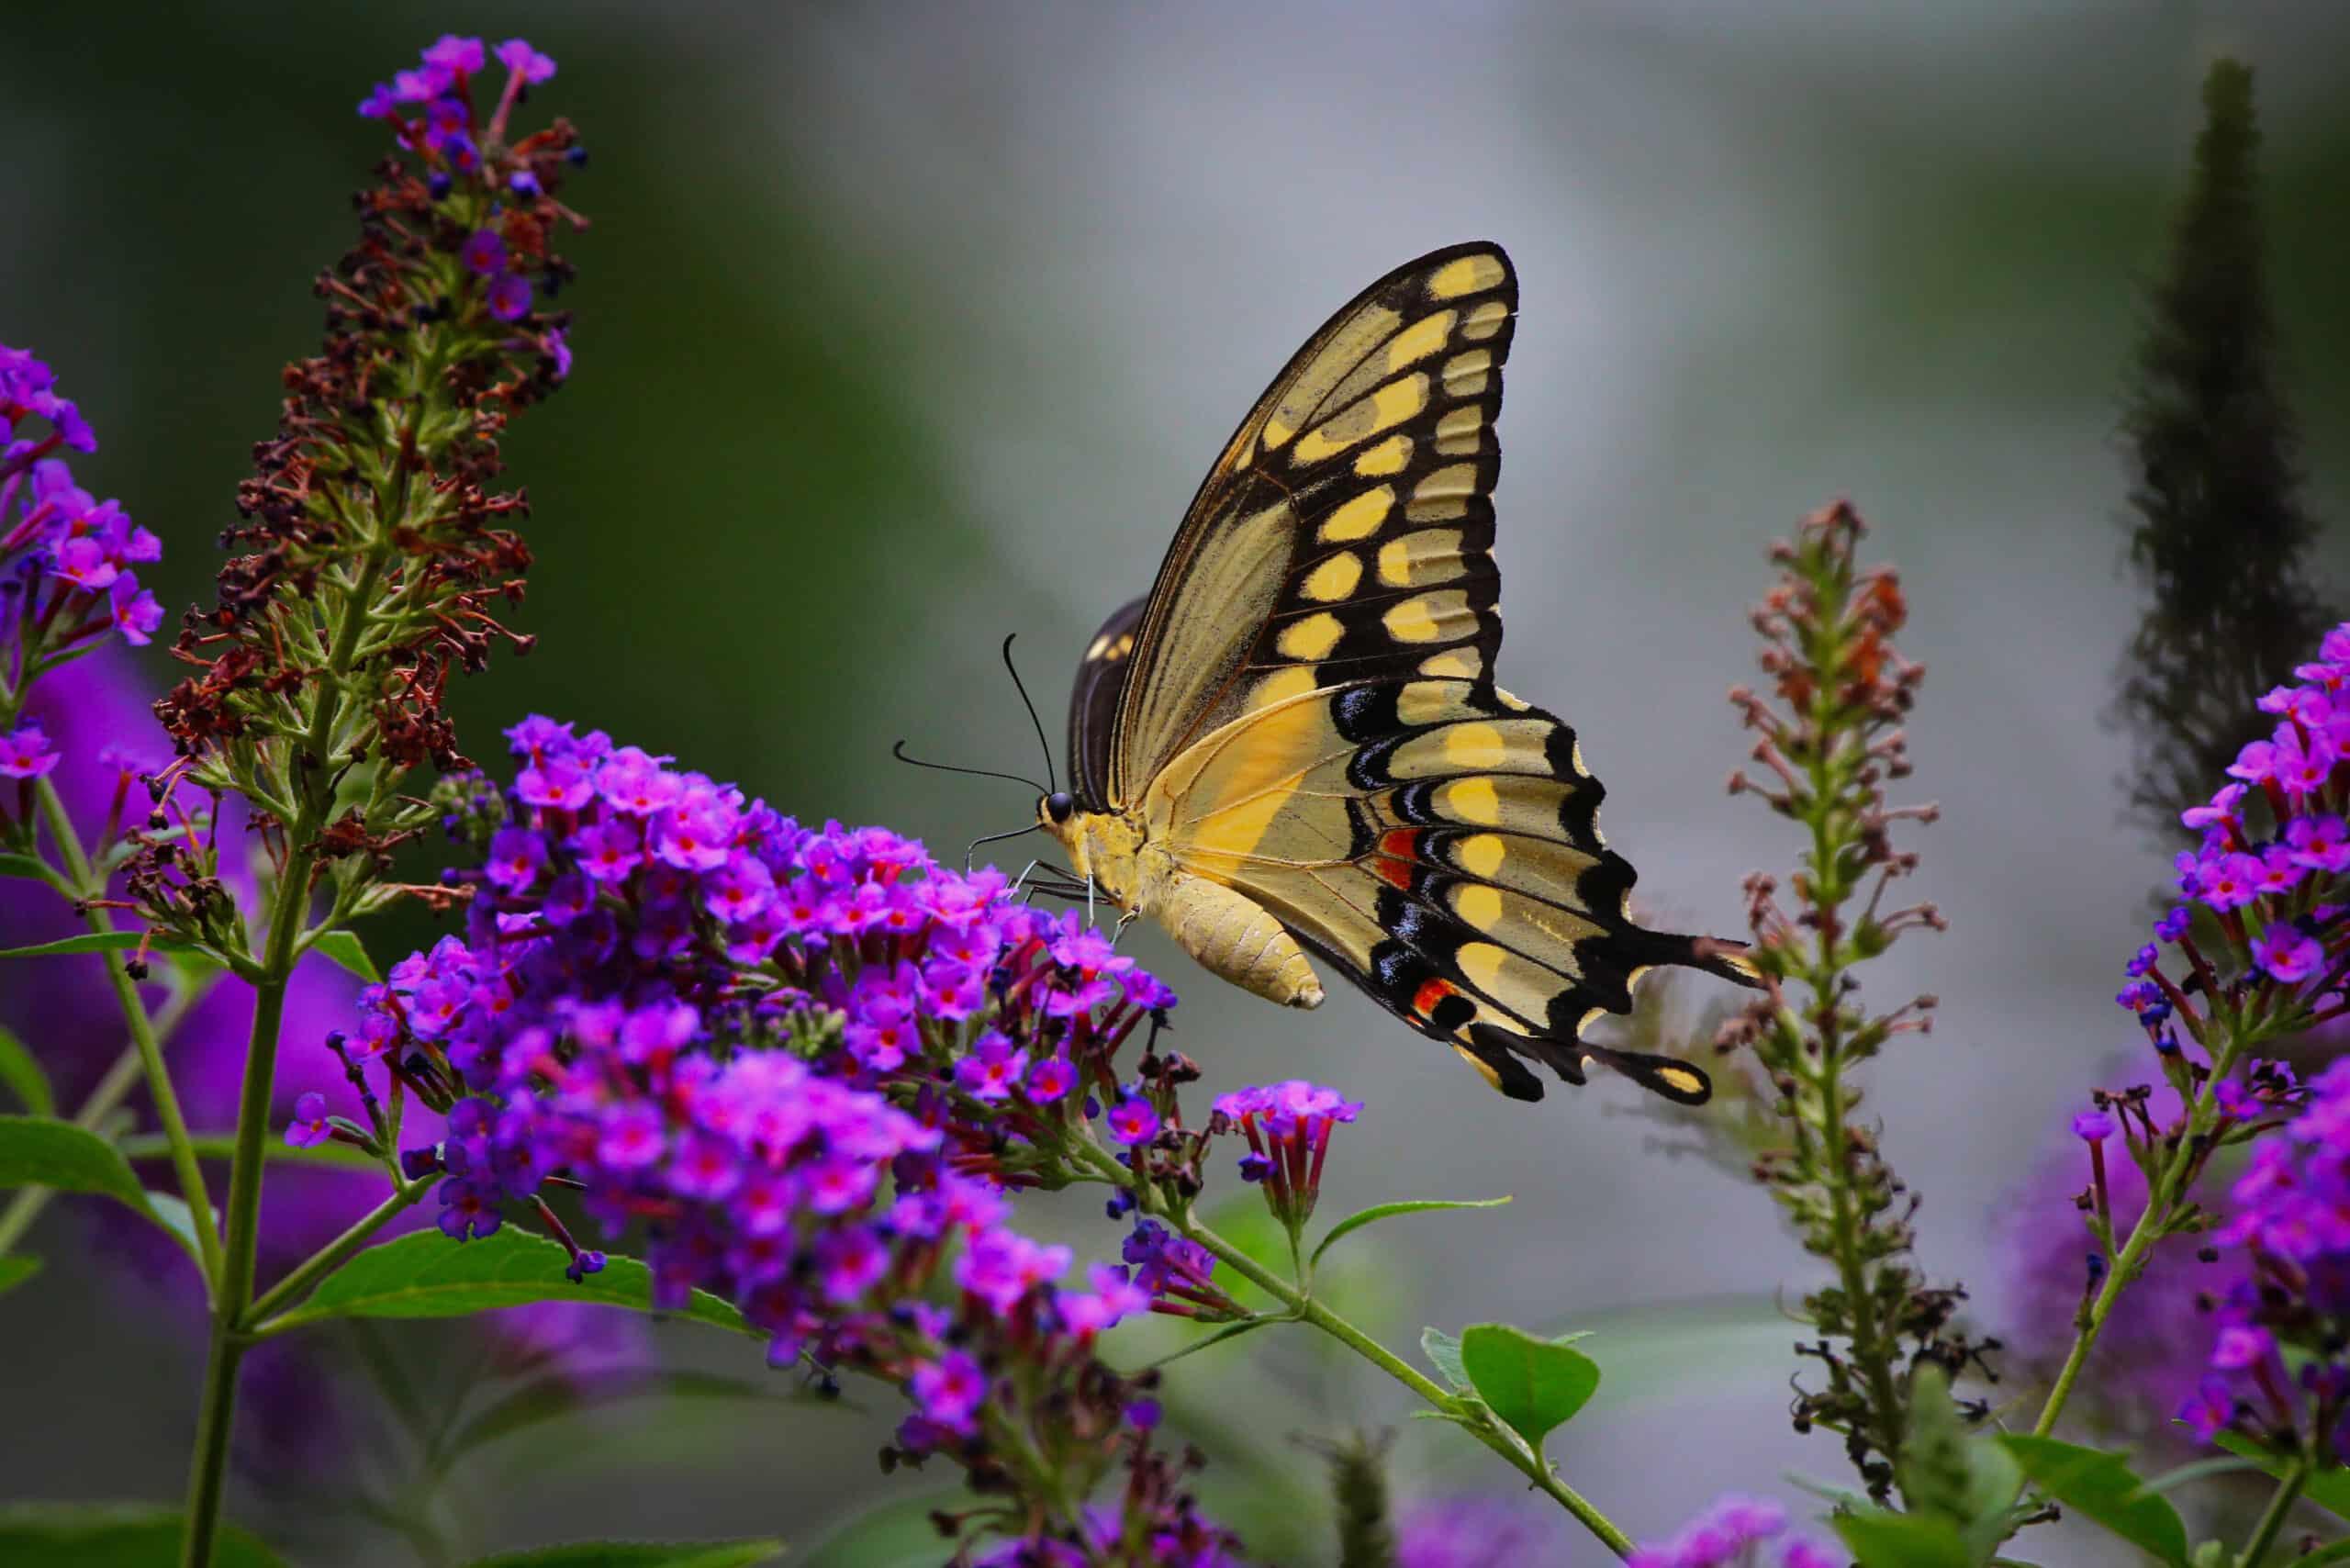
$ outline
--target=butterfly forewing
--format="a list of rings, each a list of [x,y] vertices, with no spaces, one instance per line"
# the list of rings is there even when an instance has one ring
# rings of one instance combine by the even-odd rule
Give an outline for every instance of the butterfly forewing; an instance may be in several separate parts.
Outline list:
[[[1322,671],[1315,683],[1429,673],[1472,677],[1487,672],[1500,639],[1490,549],[1499,449],[1493,430],[1516,311],[1516,278],[1498,247],[1472,243],[1438,252],[1388,274],[1332,318],[1282,371],[1231,440],[1193,501],[1148,599],[1114,724],[1109,798],[1126,802],[1181,749],[1258,704],[1296,690],[1296,678],[1271,678],[1304,666]]]
[[[1102,624],[1081,656],[1070,702],[1068,753],[1078,795],[1089,810],[1101,811],[1110,798],[1111,748],[1114,720],[1136,638],[1136,632],[1148,600],[1147,595],[1123,605]]]

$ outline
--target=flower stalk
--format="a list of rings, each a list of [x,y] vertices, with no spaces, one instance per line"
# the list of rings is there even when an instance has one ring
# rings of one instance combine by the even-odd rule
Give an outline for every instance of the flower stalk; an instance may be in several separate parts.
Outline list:
[[[1863,1096],[1852,1074],[1896,1036],[1930,1028],[1931,996],[1873,1016],[1859,1006],[1856,967],[1886,952],[1905,933],[1945,925],[1930,903],[1886,911],[1887,890],[1916,869],[1917,855],[1894,848],[1890,833],[1902,821],[1933,822],[1933,805],[1892,805],[1884,787],[1908,773],[1903,722],[1924,673],[1891,644],[1907,613],[1897,577],[1889,568],[1860,568],[1855,554],[1865,527],[1841,502],[1807,520],[1795,541],[1774,547],[1782,579],[1753,618],[1767,643],[1759,659],[1772,695],[1735,688],[1730,698],[1757,738],[1751,758],[1762,773],[1733,772],[1729,790],[1755,794],[1806,830],[1808,848],[1789,883],[1793,908],[1779,902],[1777,879],[1758,872],[1746,881],[1753,960],[1764,992],[1722,1030],[1721,1049],[1751,1048],[1772,1086],[1790,1143],[1758,1159],[1755,1170],[1786,1211],[1806,1248],[1830,1266],[1833,1282],[1805,1297],[1805,1311],[1820,1337],[1798,1352],[1820,1363],[1827,1386],[1797,1393],[1795,1426],[1836,1430],[1874,1495],[1890,1495],[1903,1452],[1909,1365],[1930,1358],[1955,1372],[1979,1350],[1948,1331],[1961,1292],[1930,1287],[1908,1261],[1915,1202],[1881,1157],[1876,1133],[1854,1117]]]

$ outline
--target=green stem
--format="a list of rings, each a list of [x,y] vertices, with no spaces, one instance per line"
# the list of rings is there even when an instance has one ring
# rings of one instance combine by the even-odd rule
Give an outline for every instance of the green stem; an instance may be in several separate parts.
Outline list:
[[[1443,1414],[1463,1419],[1464,1428],[1525,1474],[1536,1488],[1550,1496],[1620,1558],[1629,1554],[1633,1542],[1602,1512],[1560,1478],[1539,1453],[1486,1413],[1472,1417],[1461,1401],[1371,1337],[1295,1284],[1277,1275],[1186,1212],[1174,1212],[1147,1182],[1139,1192],[1146,1211],[1158,1213],[1188,1239],[1192,1240],[1286,1306],[1292,1315],[1341,1342]],[[1113,1181],[1130,1182],[1131,1173],[1091,1139],[1080,1136],[1069,1140],[1071,1150]]]
[[[2213,1058],[2213,1070],[2201,1092],[2190,1105],[2187,1127],[2149,1190],[2147,1202],[2088,1308],[2032,1430],[2036,1436],[2048,1437],[2055,1428],[2078,1377],[2122,1291],[2142,1273],[2146,1256],[2167,1227],[2177,1197],[2209,1126],[2209,1111],[2216,1086],[2225,1078],[2244,1045],[2232,1029]]]
[[[2258,1568],[2277,1538],[2309,1475],[2311,1464],[2305,1455],[2297,1457],[2279,1478],[2271,1498],[2238,1561],[2240,1568]]]
[[[193,1150],[175,1090],[162,1057],[160,1040],[122,953],[111,952],[98,955],[129,1029],[159,1120],[170,1143],[171,1158],[184,1197],[191,1212],[207,1288],[217,1296],[223,1262],[222,1244],[200,1165]],[[103,885],[95,878],[77,833],[49,776],[36,781],[37,799],[70,878],[86,900],[103,895]],[[93,934],[110,935],[115,928],[107,911],[90,903],[84,908],[84,919]]]
[[[252,1338],[263,1338],[280,1330],[269,1319],[279,1310],[297,1301],[313,1283],[361,1249],[386,1224],[417,1202],[434,1183],[428,1180],[400,1188],[334,1239],[297,1267],[252,1303],[245,1317]]]
[[[326,763],[338,724],[352,660],[368,616],[367,608],[392,551],[387,539],[371,546],[359,578],[341,599],[332,651],[317,680],[308,731],[292,743],[285,776],[302,806],[294,820],[285,823],[285,855],[272,901],[241,1088],[229,1181],[225,1255],[216,1287],[209,1355],[195,1453],[191,1462],[182,1568],[210,1568],[235,1413],[236,1378],[251,1330],[261,1193],[286,990],[296,963],[319,856],[318,838],[332,808],[332,788]]]
[[[95,1131],[143,1079],[143,1062],[136,1044],[125,1047],[75,1115],[75,1125]],[[56,1193],[53,1188],[29,1187],[20,1190],[0,1214],[0,1256],[11,1251]],[[155,1017],[152,1029],[159,1046],[168,1042],[193,1006],[209,988],[199,983],[180,989]],[[129,1159],[166,1157],[173,1151],[169,1137],[158,1134],[126,1137],[118,1146]],[[202,1138],[191,1137],[188,1143],[201,1153]]]

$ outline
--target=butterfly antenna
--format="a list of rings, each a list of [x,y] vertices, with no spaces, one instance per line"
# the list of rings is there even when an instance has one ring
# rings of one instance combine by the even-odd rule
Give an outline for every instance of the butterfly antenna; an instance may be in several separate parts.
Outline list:
[[[1055,791],[1035,785],[1033,779],[1007,773],[947,765],[913,757],[904,751],[905,742],[901,739],[893,745],[892,754],[900,761],[921,767],[1021,783],[1041,794],[1049,794]]]
[[[1006,635],[1002,649],[1002,660],[1029,714],[1046,762],[1048,779],[1053,780],[1052,793],[1058,793],[1058,783],[1051,746],[1034,704],[1026,691],[1012,658],[1012,645],[1016,635],[1015,632]]]

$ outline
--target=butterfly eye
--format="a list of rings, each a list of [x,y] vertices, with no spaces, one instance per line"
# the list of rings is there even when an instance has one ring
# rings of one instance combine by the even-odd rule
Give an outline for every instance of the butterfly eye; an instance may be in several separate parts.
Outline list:
[[[1056,791],[1045,797],[1042,803],[1045,813],[1054,823],[1062,823],[1069,820],[1076,809],[1076,802],[1073,795],[1067,791]]]

